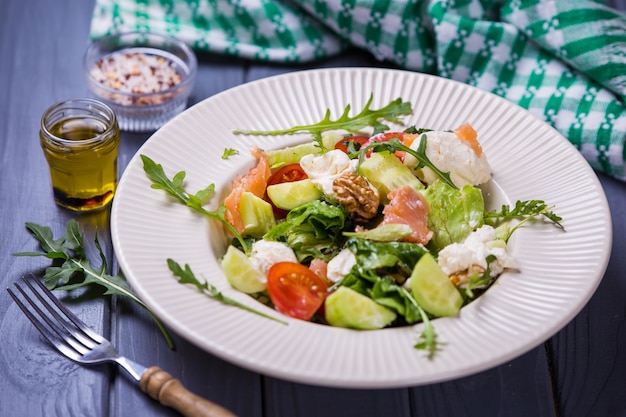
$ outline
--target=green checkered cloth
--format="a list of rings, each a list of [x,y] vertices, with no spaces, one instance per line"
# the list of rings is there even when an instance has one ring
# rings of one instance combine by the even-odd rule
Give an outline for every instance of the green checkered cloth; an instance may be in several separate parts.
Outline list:
[[[577,148],[593,168],[621,180],[626,180],[626,105],[626,16],[598,1],[583,0],[242,0],[96,0],[90,36],[96,38],[112,33],[140,30],[166,33],[181,39],[199,51],[207,51],[264,61],[302,63],[337,54],[349,46],[355,46],[368,51],[379,60],[393,63],[406,69],[434,74],[466,83],[508,99],[549,123]]]

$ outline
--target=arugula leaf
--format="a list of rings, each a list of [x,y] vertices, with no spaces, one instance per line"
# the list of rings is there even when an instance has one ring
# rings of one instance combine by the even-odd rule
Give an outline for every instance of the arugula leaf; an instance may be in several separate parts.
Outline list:
[[[430,321],[426,312],[416,303],[416,305],[420,313],[424,327],[420,335],[420,339],[414,346],[415,349],[426,350],[428,359],[432,359],[437,351],[439,350],[439,343],[437,340],[437,336],[434,327]]]
[[[565,229],[561,223],[562,218],[551,211],[555,206],[548,206],[543,200],[532,200],[522,201],[518,200],[512,209],[507,205],[502,205],[500,211],[493,210],[485,213],[484,216],[485,222],[492,225],[499,221],[505,221],[520,218],[522,220],[509,229],[508,233],[502,238],[506,242],[514,232],[526,222],[534,218],[542,216],[560,228]]]
[[[45,256],[51,259],[62,259],[66,258],[64,243],[64,238],[57,239],[55,240],[51,229],[47,227],[42,227],[34,223],[26,222],[26,227],[39,243],[41,248],[45,253],[35,252],[24,252],[13,255],[16,256]]]
[[[12,254],[16,256],[43,256],[53,260],[53,265],[47,268],[43,277],[46,288],[68,291],[92,284],[99,285],[105,289],[104,295],[120,295],[128,298],[143,308],[155,322],[165,338],[170,348],[174,349],[174,344],[172,339],[164,325],[138,297],[134,294],[120,271],[114,275],[109,274],[107,261],[96,235],[94,242],[100,257],[100,266],[94,266],[85,254],[84,237],[76,220],[70,219],[66,225],[66,232],[63,237],[55,240],[51,228],[30,222],[26,222],[26,227],[39,243],[42,252],[24,252]]]
[[[325,115],[321,121],[317,123],[308,125],[299,125],[290,128],[270,131],[250,130],[234,130],[233,133],[237,134],[260,135],[287,135],[304,132],[308,132],[312,134],[314,138],[321,148],[325,150],[321,137],[322,132],[333,130],[345,130],[353,133],[357,133],[362,129],[366,127],[373,127],[376,132],[389,130],[389,126],[379,121],[381,119],[391,122],[400,123],[399,116],[412,114],[412,107],[410,102],[403,102],[401,98],[397,98],[389,103],[383,108],[375,110],[369,109],[373,99],[373,95],[371,95],[363,109],[355,117],[350,117],[349,114],[351,108],[350,104],[346,106],[341,116],[335,120],[331,119],[330,109],[327,109]]]
[[[288,325],[288,323],[277,318],[254,309],[251,307],[238,301],[226,296],[220,292],[212,285],[207,282],[202,282],[198,280],[188,264],[185,264],[184,268],[178,263],[172,259],[168,258],[167,261],[168,266],[175,276],[179,277],[178,283],[183,284],[187,284],[195,286],[199,291],[210,297],[218,300],[226,304],[234,306],[273,320],[283,324]]]
[[[140,156],[143,162],[143,168],[148,178],[152,181],[151,188],[163,190],[190,208],[208,217],[218,221],[226,226],[239,242],[244,252],[249,254],[249,249],[247,244],[239,232],[226,220],[224,215],[226,208],[222,204],[217,210],[213,211],[206,210],[203,206],[214,194],[214,184],[209,185],[195,194],[190,194],[184,189],[183,182],[186,175],[185,171],[181,171],[177,173],[170,179],[166,174],[161,164],[158,164],[146,155],[141,154]]]
[[[225,148],[223,153],[221,157],[223,159],[227,159],[231,156],[238,155],[239,153],[239,151],[235,149],[231,148]]]
[[[74,221],[75,222],[69,221],[66,225],[66,232],[63,237],[64,241],[64,246],[69,249],[75,251],[78,257],[82,259],[86,258],[83,245],[83,235],[80,230],[78,222]],[[96,245],[101,255],[100,257],[102,262],[102,265],[106,266],[106,259],[105,259],[98,241],[97,239],[97,235],[96,233],[95,240]]]

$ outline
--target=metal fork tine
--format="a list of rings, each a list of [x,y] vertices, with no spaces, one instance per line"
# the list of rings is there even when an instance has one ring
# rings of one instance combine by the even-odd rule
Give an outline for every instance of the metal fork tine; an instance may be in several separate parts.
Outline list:
[[[30,283],[30,282],[24,279],[24,280],[31,288],[37,297],[45,304],[49,305],[50,304],[42,299],[42,294],[46,296],[48,300],[52,302],[73,324],[81,330],[81,332],[99,344],[104,342],[106,340],[99,334],[94,331],[90,328],[52,294],[39,279],[33,279],[35,285],[39,287],[40,291],[36,291]]]
[[[10,288],[6,288],[9,294],[29,320],[47,341],[61,352],[72,359],[76,360],[80,357],[80,353],[76,350],[68,345],[66,343],[57,333],[53,332],[41,322],[19,298]],[[39,315],[42,316],[42,311],[28,298],[26,298],[33,307],[37,310]],[[16,285],[21,294],[25,294],[22,288]]]
[[[56,299],[40,282],[40,281],[33,277],[39,288],[34,287],[29,280],[23,278],[23,281],[40,302],[49,314],[45,313],[34,300],[24,289],[25,288],[17,283],[14,284],[27,302],[32,306],[34,311],[38,314],[39,320],[33,313],[31,317],[36,320],[43,326],[44,321],[52,331],[58,335],[56,339],[56,343],[64,343],[82,355],[87,353],[99,344],[80,333],[80,330],[63,318],[54,308],[50,302],[58,306]],[[64,307],[62,313],[68,313],[73,314]],[[75,321],[79,319],[74,316]],[[45,298],[41,295],[45,293]],[[50,319],[50,314],[54,319]],[[52,343],[49,336],[48,340]]]
[[[64,343],[68,345],[80,354],[84,354],[90,350],[88,344],[83,342],[80,337],[75,337],[74,333],[67,323],[50,305],[46,304],[46,302],[25,279],[24,281],[40,301],[45,308],[54,318],[54,320],[50,318],[48,314],[42,310],[33,298],[25,291],[24,287],[15,282],[15,285],[26,301],[30,304],[33,309],[31,313],[34,311],[38,315],[32,314],[32,318],[36,319],[43,327],[45,322],[50,330],[57,335],[57,343]]]

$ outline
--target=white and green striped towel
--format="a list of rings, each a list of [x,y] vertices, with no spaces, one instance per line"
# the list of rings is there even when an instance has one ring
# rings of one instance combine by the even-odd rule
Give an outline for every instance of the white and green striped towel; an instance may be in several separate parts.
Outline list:
[[[429,73],[460,81],[497,94],[527,109],[553,126],[575,146],[595,169],[622,180],[626,180],[626,27],[626,16],[597,1],[583,0],[235,0],[96,0],[90,35],[95,38],[111,33],[139,30],[167,33],[183,40],[199,51],[209,51],[252,59],[279,62],[305,62],[336,54],[350,45],[370,51],[377,59],[389,61],[407,69]]]

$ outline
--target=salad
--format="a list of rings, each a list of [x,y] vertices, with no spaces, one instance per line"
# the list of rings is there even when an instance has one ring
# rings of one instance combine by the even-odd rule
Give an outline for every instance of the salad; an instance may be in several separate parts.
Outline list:
[[[492,173],[478,134],[469,122],[444,131],[414,126],[394,131],[379,120],[398,121],[398,115],[411,113],[410,104],[399,99],[378,110],[370,110],[371,97],[364,109],[354,117],[348,117],[349,105],[338,120],[331,120],[328,111],[321,123],[270,132],[240,131],[235,133],[280,135],[305,131],[311,133],[311,141],[294,146],[266,151],[255,147],[251,151],[257,164],[233,181],[230,192],[216,212],[209,212],[202,208],[202,200],[213,195],[210,186],[191,197],[181,187],[184,175],[177,174],[172,182],[165,177],[161,167],[142,155],[146,172],[153,181],[153,187],[167,190],[189,206],[222,222],[233,239],[221,260],[221,265],[228,282],[235,288],[293,318],[339,327],[364,330],[424,323],[421,341],[414,346],[433,352],[437,349],[431,318],[457,316],[460,310],[487,289],[504,270],[517,267],[508,250],[508,241],[513,232],[532,219],[548,220],[561,228],[560,219],[542,200],[519,201],[512,207],[505,205],[499,210],[487,210],[480,186],[491,180]],[[191,274],[171,261],[169,267],[187,283],[193,283],[225,301],[223,296],[204,284],[199,284]],[[236,150],[226,149],[223,158],[237,154]]]

